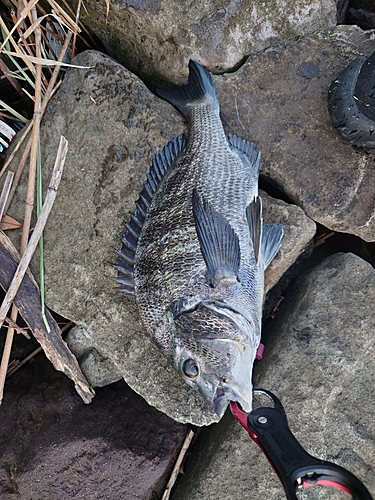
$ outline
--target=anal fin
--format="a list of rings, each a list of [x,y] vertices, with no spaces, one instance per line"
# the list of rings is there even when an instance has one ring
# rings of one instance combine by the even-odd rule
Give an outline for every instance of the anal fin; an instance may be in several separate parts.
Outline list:
[[[202,254],[207,267],[211,286],[216,287],[222,279],[231,277],[237,279],[240,263],[240,249],[239,240],[234,230],[224,216],[213,209],[198,193],[194,188],[192,195],[192,204],[196,230]]]
[[[262,215],[262,199],[258,196],[253,199],[253,200],[247,208],[246,215],[249,227],[250,235],[253,245],[254,253],[256,262],[259,263],[259,257],[261,245],[262,231],[263,222]]]
[[[272,261],[278,252],[280,248],[283,235],[283,228],[281,224],[265,224],[262,231],[261,248],[261,257],[264,264],[264,269],[266,269]]]

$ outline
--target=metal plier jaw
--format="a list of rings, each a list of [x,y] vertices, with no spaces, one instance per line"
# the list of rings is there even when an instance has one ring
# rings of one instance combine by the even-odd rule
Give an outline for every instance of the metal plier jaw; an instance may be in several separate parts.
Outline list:
[[[262,450],[278,476],[283,486],[288,500],[298,500],[296,493],[299,489],[306,488],[314,485],[331,486],[342,490],[351,495],[353,500],[373,500],[368,490],[358,478],[342,467],[328,461],[318,459],[306,452],[289,429],[285,412],[279,399],[269,391],[263,390],[254,390],[253,394],[268,397],[273,403],[275,407],[259,407],[247,414],[242,411],[235,402],[231,402],[231,411],[240,424],[246,429],[252,439]]]

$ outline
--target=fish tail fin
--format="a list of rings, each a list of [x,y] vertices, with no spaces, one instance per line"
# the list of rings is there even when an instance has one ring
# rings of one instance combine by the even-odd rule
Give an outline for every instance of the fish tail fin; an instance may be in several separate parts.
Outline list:
[[[195,105],[199,104],[210,103],[218,105],[214,83],[211,75],[208,70],[194,61],[190,60],[189,63],[189,76],[187,84],[170,90],[161,89],[157,89],[157,94],[172,104],[186,117],[189,113],[189,109]]]

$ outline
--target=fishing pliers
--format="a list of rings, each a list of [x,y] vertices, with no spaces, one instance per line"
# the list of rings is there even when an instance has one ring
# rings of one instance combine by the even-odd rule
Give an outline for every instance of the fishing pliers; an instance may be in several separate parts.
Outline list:
[[[331,462],[316,458],[305,451],[290,430],[284,409],[279,399],[269,391],[260,389],[252,391],[254,395],[265,396],[273,402],[273,407],[264,406],[254,409],[249,413],[244,413],[235,402],[231,402],[231,410],[236,419],[246,430],[265,455],[282,483],[288,500],[298,500],[296,493],[299,489],[306,488],[314,485],[331,486],[342,490],[351,495],[353,500],[374,500],[362,482],[354,475],[344,468]]]

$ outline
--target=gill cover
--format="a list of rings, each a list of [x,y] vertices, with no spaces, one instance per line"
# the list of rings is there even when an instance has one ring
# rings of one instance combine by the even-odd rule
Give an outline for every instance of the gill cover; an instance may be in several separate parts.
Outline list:
[[[251,380],[252,368],[257,349],[256,328],[246,319],[242,315],[225,305],[207,301],[200,303],[196,309],[183,313],[176,318],[176,342],[175,351],[177,355],[175,361],[176,367],[188,385],[198,390],[203,397],[213,408],[220,418],[230,401],[237,401],[245,411],[250,411],[252,403],[252,385]]]

